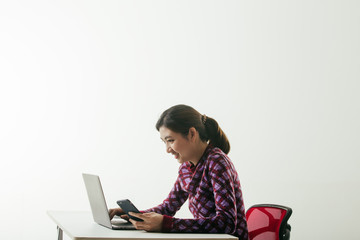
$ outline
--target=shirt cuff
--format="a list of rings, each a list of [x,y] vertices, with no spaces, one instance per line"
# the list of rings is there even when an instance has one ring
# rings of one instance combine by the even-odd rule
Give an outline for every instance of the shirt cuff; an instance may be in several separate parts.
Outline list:
[[[171,228],[172,230],[173,222],[173,217],[167,215],[163,215],[162,230],[162,232],[170,232]]]

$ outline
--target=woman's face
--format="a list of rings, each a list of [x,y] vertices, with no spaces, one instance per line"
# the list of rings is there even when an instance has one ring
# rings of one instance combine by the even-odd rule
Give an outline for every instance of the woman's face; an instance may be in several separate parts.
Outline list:
[[[165,127],[160,127],[159,131],[160,135],[160,137],[165,144],[166,146],[166,150],[167,152],[172,154],[179,163],[183,163],[188,161],[191,160],[193,154],[192,153],[192,142],[190,141],[190,137],[185,138],[182,134],[174,132],[169,129]]]

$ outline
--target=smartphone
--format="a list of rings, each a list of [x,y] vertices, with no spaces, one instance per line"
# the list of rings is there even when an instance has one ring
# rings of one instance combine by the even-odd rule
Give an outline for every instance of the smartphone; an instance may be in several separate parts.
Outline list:
[[[117,203],[124,212],[132,219],[136,221],[143,221],[143,220],[136,217],[132,216],[128,214],[129,212],[140,213],[141,213],[133,204],[130,200],[126,199],[124,200],[118,200]]]

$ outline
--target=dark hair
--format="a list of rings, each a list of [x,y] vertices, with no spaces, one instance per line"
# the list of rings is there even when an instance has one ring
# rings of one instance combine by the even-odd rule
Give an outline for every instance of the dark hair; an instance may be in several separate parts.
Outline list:
[[[202,115],[192,107],[185,105],[176,105],[163,112],[156,124],[156,128],[158,131],[163,126],[175,132],[180,133],[185,137],[187,136],[191,127],[194,127],[199,133],[200,138],[202,141],[209,142],[210,145],[220,148],[225,154],[229,153],[230,149],[230,144],[225,134],[214,119],[204,115]]]

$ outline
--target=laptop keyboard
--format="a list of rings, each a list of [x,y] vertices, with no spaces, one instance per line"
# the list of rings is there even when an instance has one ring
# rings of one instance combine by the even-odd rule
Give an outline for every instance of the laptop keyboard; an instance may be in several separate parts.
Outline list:
[[[112,228],[118,230],[134,230],[135,228],[132,223],[129,222],[125,220],[120,218],[121,217],[115,217],[113,218],[115,219],[111,220]]]

